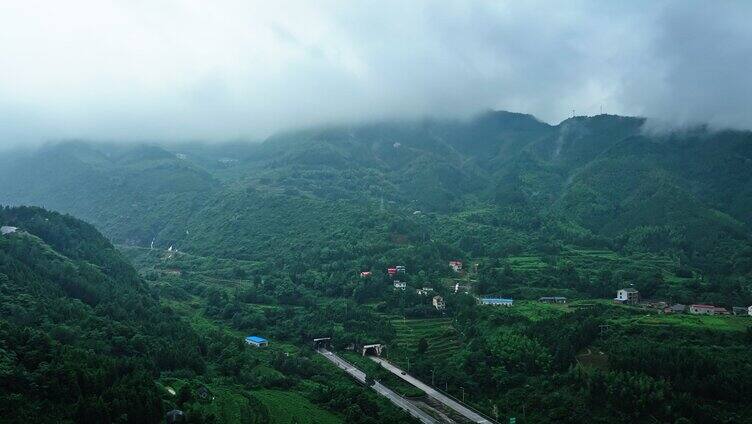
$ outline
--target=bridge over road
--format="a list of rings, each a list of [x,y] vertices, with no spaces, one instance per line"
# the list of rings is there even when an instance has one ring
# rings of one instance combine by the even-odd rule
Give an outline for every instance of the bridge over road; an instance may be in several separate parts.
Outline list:
[[[371,357],[372,360],[378,363],[384,368],[411,384],[425,392],[430,397],[445,405],[447,407],[455,411],[472,422],[480,424],[492,424],[493,421],[481,415],[468,407],[410,375],[388,361],[378,357]]]
[[[438,424],[438,421],[407,400],[403,398],[379,382],[375,382],[372,388],[377,392],[388,399],[394,404],[407,412],[411,415],[419,420],[424,424]],[[337,355],[323,348],[317,348],[317,352],[346,372],[362,384],[366,385],[366,374],[362,371],[347,362]]]

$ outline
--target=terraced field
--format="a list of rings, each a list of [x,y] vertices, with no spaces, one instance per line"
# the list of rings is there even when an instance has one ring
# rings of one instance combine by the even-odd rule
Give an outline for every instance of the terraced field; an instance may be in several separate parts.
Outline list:
[[[577,269],[581,271],[606,269],[619,270],[631,270],[640,272],[661,273],[668,279],[675,279],[673,273],[676,263],[672,258],[647,254],[638,254],[627,256],[622,256],[610,250],[596,250],[568,248],[556,256],[558,262],[567,261],[572,262]],[[546,257],[538,255],[519,255],[505,259],[515,271],[526,273],[532,273],[544,270],[547,266]]]
[[[437,359],[445,359],[459,349],[459,344],[458,335],[449,318],[421,319],[411,319],[405,320],[401,318],[394,318],[389,320],[396,330],[397,334],[397,344],[399,348],[408,351],[413,352],[417,351],[418,344],[421,338],[425,338],[428,343],[427,355]]]
[[[342,418],[313,404],[305,398],[295,393],[276,390],[260,390],[252,393],[258,399],[268,408],[272,424],[286,424],[290,423],[309,424],[338,424],[343,422]]]
[[[731,331],[742,332],[747,330],[752,327],[752,320],[744,316],[713,316],[701,315],[679,314],[664,315],[654,314],[648,314],[635,317],[628,317],[611,320],[611,323],[624,326],[637,326],[660,327],[670,328],[671,327],[681,327],[696,330],[723,331]]]

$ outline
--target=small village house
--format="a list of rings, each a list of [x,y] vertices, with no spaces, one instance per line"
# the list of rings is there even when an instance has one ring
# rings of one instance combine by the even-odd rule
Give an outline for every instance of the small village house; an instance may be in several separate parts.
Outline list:
[[[618,303],[627,304],[637,304],[639,301],[639,293],[636,289],[632,288],[625,288],[617,291],[617,295],[614,301]]]
[[[745,316],[748,315],[748,308],[744,307],[732,307],[732,311],[733,315],[741,316]]]
[[[728,310],[722,307],[717,307],[713,305],[701,304],[694,304],[690,306],[689,310],[691,314],[702,315],[727,315],[729,314]]]
[[[245,338],[245,342],[256,347],[265,347],[269,344],[268,340],[262,337],[256,336],[249,336]]]
[[[712,315],[714,310],[715,306],[711,305],[699,304],[692,304],[694,305],[690,305],[690,309],[689,310],[691,314],[705,314]]]
[[[433,306],[438,310],[444,310],[446,307],[443,297],[438,295],[433,297],[432,302]]]
[[[364,271],[360,272],[360,277],[363,278],[367,278],[371,276],[373,274],[369,271]]]
[[[391,268],[387,268],[387,272],[389,276],[393,276],[397,274],[397,270],[396,267],[389,267]]]
[[[185,422],[185,415],[183,411],[177,409],[173,409],[165,414],[165,424],[177,424]]]
[[[480,302],[482,305],[501,306],[509,307],[513,306],[513,299],[505,298],[480,298]]]
[[[6,235],[14,233],[19,229],[17,227],[9,226],[3,226],[1,227],[0,228],[0,232],[2,235]]]
[[[748,315],[751,316],[752,316],[752,306],[749,306],[748,309]]]
[[[424,287],[415,291],[419,295],[428,295],[433,292],[433,288],[428,287]]]
[[[460,272],[462,269],[462,262],[457,260],[451,260],[453,261],[449,261],[449,265],[453,270],[455,272]]]
[[[395,290],[405,290],[406,288],[406,284],[405,282],[395,281],[393,284]]]
[[[671,314],[672,313],[685,313],[687,308],[686,305],[682,304],[674,304],[668,308]]]
[[[196,391],[196,396],[201,399],[204,400],[208,400],[211,395],[211,393],[207,387],[203,386],[200,386]]]
[[[545,296],[540,298],[539,297],[539,302],[544,303],[560,304],[564,304],[568,302],[566,297],[554,296]]]
[[[402,274],[406,273],[406,267],[403,265],[396,265],[395,268],[397,272]]]

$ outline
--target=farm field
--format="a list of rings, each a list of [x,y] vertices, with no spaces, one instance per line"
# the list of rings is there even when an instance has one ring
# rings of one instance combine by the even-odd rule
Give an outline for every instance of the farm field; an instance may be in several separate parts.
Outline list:
[[[557,263],[566,261],[570,262],[579,270],[598,270],[606,268],[614,270],[628,270],[645,273],[661,273],[667,279],[677,279],[672,272],[676,265],[675,260],[669,257],[647,254],[637,254],[626,256],[620,255],[610,250],[584,249],[570,247],[563,250],[551,258],[555,258]],[[549,265],[550,259],[542,255],[529,254],[506,257],[505,260],[514,271],[526,273],[542,271]]]
[[[570,310],[569,306],[566,304],[549,304],[536,301],[526,301],[515,301],[514,306],[510,308],[504,309],[510,313],[523,315],[532,322],[559,317]]]
[[[345,422],[342,418],[313,404],[305,398],[295,393],[275,390],[261,390],[252,392],[253,396],[266,406],[269,412],[270,419],[272,424],[337,424]]]
[[[421,338],[425,338],[428,344],[428,348],[425,354],[429,357],[439,360],[445,359],[459,349],[459,342],[456,331],[452,325],[451,319],[447,318],[417,319],[410,319],[394,318],[389,321],[394,327],[397,334],[397,344],[399,349],[408,351],[412,353],[416,352]]]
[[[659,326],[680,327],[695,330],[732,331],[747,331],[752,325],[752,317],[740,316],[717,316],[678,314],[664,315],[652,314],[636,317],[622,318],[612,321],[612,323],[624,325]]]

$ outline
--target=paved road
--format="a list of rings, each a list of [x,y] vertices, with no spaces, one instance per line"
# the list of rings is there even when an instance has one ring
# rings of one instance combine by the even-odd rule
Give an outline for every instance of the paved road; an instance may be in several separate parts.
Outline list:
[[[372,387],[377,392],[391,401],[392,403],[406,411],[411,415],[418,419],[425,424],[438,424],[438,421],[411,403],[377,381]],[[345,371],[357,380],[365,384],[366,374],[341,358],[337,355],[325,349],[321,348],[316,350],[323,356]]]
[[[371,357],[372,360],[380,364],[385,368],[404,380],[424,391],[429,396],[435,399],[473,422],[478,423],[490,424],[490,421],[477,413],[458,402],[412,376],[406,373],[401,369],[381,358],[375,357]]]

